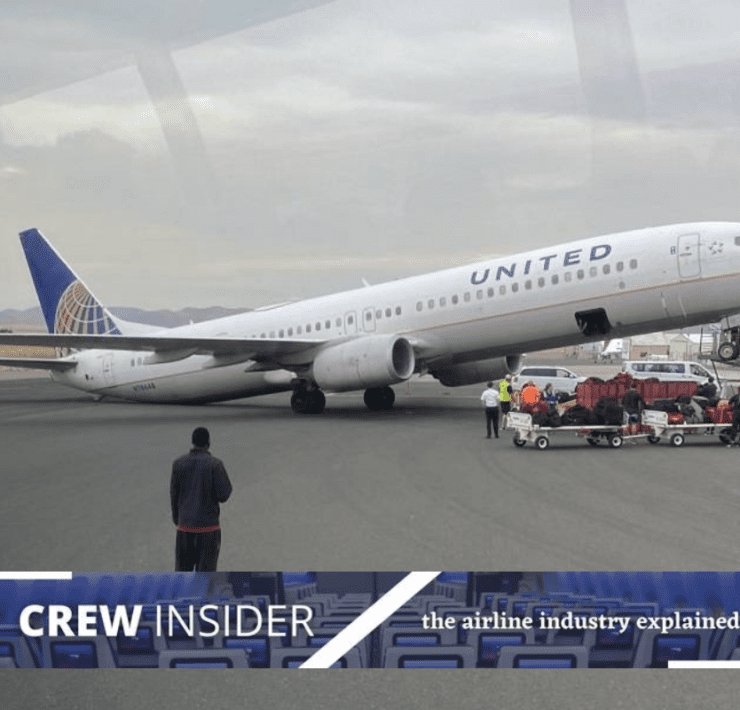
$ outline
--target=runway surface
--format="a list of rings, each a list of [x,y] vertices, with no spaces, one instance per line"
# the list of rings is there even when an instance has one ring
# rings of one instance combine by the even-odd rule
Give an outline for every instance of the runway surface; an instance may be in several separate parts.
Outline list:
[[[371,413],[356,394],[330,396],[323,416],[297,416],[290,411],[287,394],[202,406],[149,405],[99,401],[42,378],[0,382],[0,421],[4,440],[0,535],[14,543],[1,546],[0,567],[6,570],[170,570],[173,564],[174,530],[170,516],[168,490],[171,460],[188,449],[192,428],[203,425],[211,429],[213,453],[224,460],[235,490],[222,509],[223,544],[219,569],[250,570],[312,569],[343,570],[471,569],[476,570],[738,570],[738,449],[726,450],[715,438],[689,438],[683,449],[635,442],[617,450],[591,447],[582,439],[560,434],[546,452],[513,446],[510,431],[497,440],[486,440],[479,386],[450,390],[424,380],[396,387],[397,403],[391,412]]]

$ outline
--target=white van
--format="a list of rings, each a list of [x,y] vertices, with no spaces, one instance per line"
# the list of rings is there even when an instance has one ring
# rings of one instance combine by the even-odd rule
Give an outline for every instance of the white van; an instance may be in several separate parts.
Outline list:
[[[565,392],[573,394],[577,385],[585,381],[587,378],[578,375],[572,371],[562,367],[534,366],[528,366],[521,369],[519,373],[512,378],[512,389],[517,390],[521,389],[526,382],[533,381],[542,392],[548,384],[553,384],[553,389],[557,392]]]
[[[636,379],[643,379],[654,378],[660,381],[691,381],[702,384],[708,381],[714,375],[702,365],[691,361],[624,361],[622,365],[622,372],[626,373]]]

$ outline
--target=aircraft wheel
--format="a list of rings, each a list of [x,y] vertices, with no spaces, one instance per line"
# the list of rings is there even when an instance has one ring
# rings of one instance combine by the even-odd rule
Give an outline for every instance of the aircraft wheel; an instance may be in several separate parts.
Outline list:
[[[738,351],[738,347],[734,342],[725,341],[719,345],[717,353],[719,358],[724,362],[737,359],[739,353]]]
[[[309,413],[310,403],[309,395],[308,391],[304,389],[293,391],[291,398],[291,407],[294,413],[301,414]]]
[[[514,445],[518,447],[523,447],[526,443],[526,439],[520,438],[518,434],[518,433],[514,435],[513,440]]]
[[[623,437],[618,434],[614,434],[609,437],[609,444],[611,448],[621,448],[623,441]]]
[[[548,448],[549,444],[549,439],[545,436],[538,436],[534,443],[536,448],[540,450],[544,450]]]
[[[383,409],[389,410],[392,408],[395,401],[395,392],[390,386],[386,386],[381,388],[382,397],[383,405]]]
[[[377,387],[367,389],[364,394],[364,401],[367,407],[372,411],[378,411],[391,409],[395,400],[395,394],[391,387]]]
[[[319,390],[308,392],[308,406],[307,413],[314,414],[319,414],[323,412],[325,408],[326,400],[324,393]]]
[[[673,446],[678,447],[682,446],[684,442],[684,435],[680,433],[675,433],[670,437],[670,442]]]
[[[660,439],[660,437],[653,435],[648,435],[647,440],[649,443],[654,445],[659,443]]]

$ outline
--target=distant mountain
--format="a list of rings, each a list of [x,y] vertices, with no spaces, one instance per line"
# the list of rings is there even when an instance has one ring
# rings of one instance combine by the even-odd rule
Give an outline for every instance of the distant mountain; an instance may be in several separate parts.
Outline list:
[[[111,307],[110,311],[116,316],[124,320],[162,327],[174,327],[192,322],[198,322],[246,312],[250,309],[232,309],[215,306],[207,308],[185,308],[177,311],[167,310],[159,310],[149,311],[136,308],[124,307]],[[45,324],[39,306],[25,310],[9,309],[0,311],[0,324],[7,325],[20,324],[37,326],[44,328]]]

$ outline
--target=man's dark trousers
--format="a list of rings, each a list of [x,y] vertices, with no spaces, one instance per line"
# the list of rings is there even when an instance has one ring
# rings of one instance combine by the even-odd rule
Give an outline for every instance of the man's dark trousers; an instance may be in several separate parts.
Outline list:
[[[491,436],[491,428],[493,424],[493,430],[497,439],[499,436],[498,431],[499,411],[499,407],[486,407],[486,415],[487,437],[490,438]]]
[[[176,540],[176,571],[185,571],[212,572],[216,571],[221,544],[221,529],[207,532],[188,532],[177,529]]]

